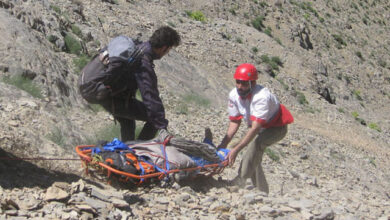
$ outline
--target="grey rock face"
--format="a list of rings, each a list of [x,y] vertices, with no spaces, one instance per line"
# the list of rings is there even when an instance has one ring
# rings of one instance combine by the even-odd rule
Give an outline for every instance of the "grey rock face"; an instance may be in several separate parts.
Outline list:
[[[382,1],[340,3],[336,1],[314,1],[310,3],[290,1],[198,1],[66,1],[62,0],[26,1],[0,0],[0,159],[0,219],[235,219],[389,219],[389,143],[389,85],[388,6]],[[107,113],[85,103],[78,93],[76,85],[80,67],[113,37],[122,34],[146,41],[151,33],[160,25],[171,25],[182,35],[182,44],[161,60],[155,62],[161,95],[172,134],[202,142],[205,127],[212,129],[214,144],[219,144],[227,130],[228,118],[226,107],[228,93],[235,85],[232,76],[238,64],[246,62],[255,64],[259,71],[258,83],[269,87],[291,111],[295,119],[285,139],[270,148],[271,152],[263,157],[263,166],[270,188],[270,195],[260,194],[250,182],[241,187],[226,184],[237,174],[241,153],[233,167],[226,168],[222,174],[209,179],[194,180],[189,183],[165,183],[142,187],[107,187],[105,176],[92,172],[90,176],[83,176],[80,162],[71,160],[27,160],[39,157],[59,159],[78,159],[73,147],[84,144],[94,144],[100,134],[108,134],[114,123],[113,118]],[[32,91],[9,82],[3,78],[19,76],[37,88],[39,96],[34,96]],[[190,12],[201,11],[206,20],[202,22],[193,19]],[[237,143],[247,130],[242,125],[233,141]],[[255,28],[257,17],[260,26],[261,31]],[[25,160],[10,160],[19,157]],[[278,162],[272,154],[279,156]],[[282,64],[272,63],[279,60]]]

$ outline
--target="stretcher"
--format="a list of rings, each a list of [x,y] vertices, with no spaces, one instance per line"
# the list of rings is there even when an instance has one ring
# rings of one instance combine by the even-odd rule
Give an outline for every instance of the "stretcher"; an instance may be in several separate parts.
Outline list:
[[[119,177],[119,180],[123,182],[132,182],[139,185],[151,179],[156,179],[161,180],[166,179],[172,174],[182,172],[193,172],[197,174],[197,176],[200,175],[210,176],[221,173],[228,164],[226,159],[217,163],[206,164],[193,167],[178,169],[168,169],[165,167],[157,167],[156,172],[140,175],[138,175],[120,170],[117,169],[111,166],[104,161],[98,160],[93,156],[94,148],[96,148],[96,145],[81,145],[74,147],[81,160],[84,166],[86,175],[89,173],[89,168],[93,167],[97,167],[101,170],[106,173],[107,177],[109,178],[113,176]],[[166,143],[159,143],[164,147],[166,146]],[[132,145],[127,146],[131,149]]]

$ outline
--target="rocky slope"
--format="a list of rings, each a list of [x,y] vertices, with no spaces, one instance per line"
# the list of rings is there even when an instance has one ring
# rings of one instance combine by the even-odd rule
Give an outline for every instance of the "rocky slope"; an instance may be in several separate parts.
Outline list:
[[[73,219],[107,218],[124,219],[132,218],[247,219],[390,219],[390,161],[390,122],[390,52],[389,32],[390,4],[384,0],[352,1],[232,1],[149,0],[145,1],[123,0],[66,0],[22,1],[0,0],[0,114],[0,203],[0,218]],[[202,139],[205,126],[212,128],[215,143],[221,141],[227,126],[226,97],[233,85],[232,74],[236,66],[244,61],[254,63],[261,71],[259,82],[271,89],[295,116],[295,123],[290,126],[288,136],[269,151],[263,162],[270,187],[270,195],[265,195],[254,189],[249,182],[244,188],[228,185],[227,181],[235,176],[238,165],[225,169],[221,176],[210,179],[201,179],[194,182],[168,185],[154,185],[138,188],[118,186],[111,187],[98,177],[84,176],[79,160],[10,160],[3,157],[53,158],[70,159],[77,158],[73,147],[82,144],[92,144],[106,133],[119,134],[110,115],[84,102],[77,92],[76,85],[79,69],[84,61],[117,34],[123,34],[145,40],[160,25],[170,25],[179,31],[183,40],[182,44],[156,64],[162,98],[165,105],[172,133],[197,141]]]

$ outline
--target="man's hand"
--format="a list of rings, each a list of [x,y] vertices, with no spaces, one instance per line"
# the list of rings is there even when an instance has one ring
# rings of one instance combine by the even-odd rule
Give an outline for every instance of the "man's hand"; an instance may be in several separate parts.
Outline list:
[[[234,163],[238,153],[238,150],[235,148],[233,148],[229,153],[227,157],[229,166],[232,167]]]

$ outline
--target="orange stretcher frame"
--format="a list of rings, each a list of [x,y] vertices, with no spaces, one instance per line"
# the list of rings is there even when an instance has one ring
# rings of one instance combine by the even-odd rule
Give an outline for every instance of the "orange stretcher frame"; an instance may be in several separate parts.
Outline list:
[[[164,172],[156,172],[151,174],[141,175],[137,175],[125,172],[115,169],[108,165],[104,163],[100,162],[93,162],[91,155],[92,150],[87,148],[92,148],[96,145],[80,145],[75,148],[77,153],[84,164],[85,168],[86,174],[88,174],[88,164],[94,163],[106,169],[107,171],[107,176],[110,177],[112,173],[114,173],[123,176],[126,182],[130,179],[139,179],[141,184],[144,179],[155,178],[162,179],[169,174],[178,172],[183,171],[193,171],[200,170],[204,171],[204,174],[210,176],[221,173],[228,164],[227,160],[222,161],[221,163],[211,164],[195,167],[180,169],[167,170]]]

